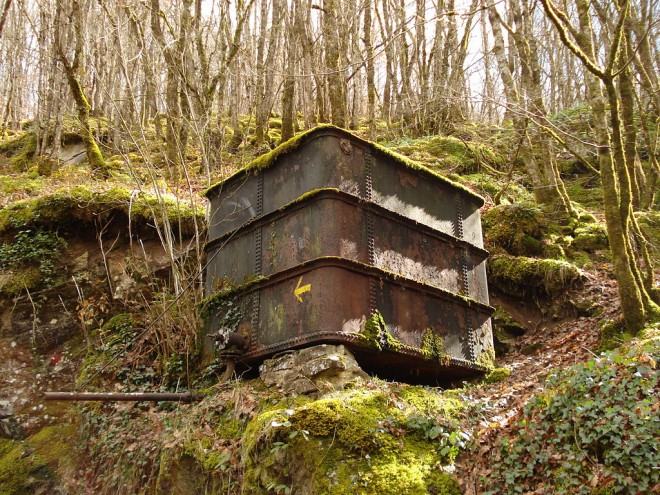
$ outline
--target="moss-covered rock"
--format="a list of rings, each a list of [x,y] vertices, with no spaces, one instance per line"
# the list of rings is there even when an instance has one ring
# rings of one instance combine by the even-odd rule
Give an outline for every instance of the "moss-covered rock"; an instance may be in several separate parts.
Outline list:
[[[11,157],[10,162],[12,170],[21,172],[27,170],[30,166],[37,147],[37,138],[35,133],[31,131],[27,131],[18,134],[4,141],[0,145],[0,152],[3,152]]]
[[[514,319],[502,308],[497,308],[491,317],[493,335],[496,354],[501,355],[509,351],[510,343],[520,336],[524,334],[526,330],[523,325]]]
[[[493,207],[484,213],[482,221],[484,230],[485,244],[490,249],[503,249],[510,254],[518,256],[540,255],[543,251],[543,245],[542,241],[546,232],[547,225],[543,211],[533,203],[518,203],[511,205],[502,205]]]
[[[22,268],[0,272],[0,294],[10,297],[17,295],[26,290],[32,290],[40,285],[43,277],[38,267],[28,267],[26,268]]]
[[[574,239],[571,246],[575,249],[591,253],[597,250],[608,249],[609,247],[609,243],[606,228],[605,226],[599,223],[590,223],[576,228],[574,234]]]
[[[75,443],[71,440],[75,433],[75,427],[69,424],[46,427],[25,441],[0,440],[0,495],[28,495],[36,492],[43,493],[54,493],[59,482],[59,477],[73,466]]]
[[[122,214],[126,219],[130,218],[136,229],[145,227],[156,222],[162,227],[169,226],[178,234],[186,236],[196,232],[196,225],[204,226],[206,210],[203,206],[163,194],[153,194],[134,191],[119,186],[101,189],[80,185],[73,188],[62,189],[33,199],[16,202],[0,210],[0,234],[21,229],[42,227],[51,229],[76,230],[86,225],[93,225],[94,221],[100,219],[108,220],[118,213]]]
[[[426,400],[421,397],[424,393],[421,387],[405,387],[405,391],[361,390],[347,391],[291,409],[265,413],[250,423],[263,425],[257,428],[247,427],[243,443],[250,447],[246,468],[246,489],[251,493],[264,494],[276,487],[281,487],[282,493],[312,493],[321,495],[362,494],[414,494],[457,493],[457,484],[450,476],[438,471],[438,466],[450,463],[466,440],[447,423],[436,418],[433,405],[442,395],[426,390]],[[421,410],[406,400],[405,395],[421,406]],[[264,426],[268,434],[262,433]]]
[[[579,269],[572,264],[563,261],[548,259],[540,259],[525,257],[516,257],[504,255],[490,257],[488,268],[489,284],[505,293],[517,297],[556,297],[566,292],[566,290],[581,280],[583,276]]]

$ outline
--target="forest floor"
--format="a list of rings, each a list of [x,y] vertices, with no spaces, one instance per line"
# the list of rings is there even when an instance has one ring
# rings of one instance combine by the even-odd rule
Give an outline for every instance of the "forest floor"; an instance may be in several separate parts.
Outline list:
[[[511,433],[507,426],[518,418],[523,408],[532,397],[546,390],[545,380],[548,374],[597,357],[596,350],[600,341],[601,328],[604,322],[613,320],[620,316],[620,307],[617,294],[617,283],[611,274],[611,265],[603,263],[582,272],[586,279],[581,288],[571,290],[567,297],[574,299],[586,299],[604,309],[596,317],[569,316],[556,321],[544,318],[538,308],[511,298],[491,297],[491,304],[503,308],[518,321],[526,323],[531,329],[512,343],[508,352],[497,359],[498,365],[509,369],[511,373],[508,377],[498,382],[468,389],[466,397],[471,403],[481,405],[478,409],[482,415],[475,436],[480,440],[477,452],[459,458],[456,475],[461,480],[466,495],[479,494],[479,478],[487,475],[492,471],[491,459],[498,442]]]

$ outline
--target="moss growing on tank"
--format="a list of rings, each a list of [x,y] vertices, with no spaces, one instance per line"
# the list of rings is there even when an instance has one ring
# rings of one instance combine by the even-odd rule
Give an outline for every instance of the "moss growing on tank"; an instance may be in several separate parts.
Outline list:
[[[400,349],[402,344],[389,333],[386,323],[380,311],[376,310],[366,321],[364,325],[364,329],[358,334],[364,343],[380,351],[389,349],[394,350]]]
[[[208,198],[217,190],[221,189],[223,185],[239,177],[256,173],[273,165],[279,157],[296,150],[315,135],[325,130],[334,130],[374,150],[378,153],[391,159],[400,164],[443,182],[466,193],[477,201],[480,206],[484,199],[468,188],[449,179],[410,159],[378,144],[367,141],[345,130],[329,124],[323,124],[297,135],[278,146],[270,152],[257,158],[231,176],[210,187],[204,193]]]
[[[422,340],[421,349],[422,354],[428,359],[436,360],[444,364],[448,364],[450,359],[445,350],[442,336],[433,331],[433,329],[427,329],[424,333]]]

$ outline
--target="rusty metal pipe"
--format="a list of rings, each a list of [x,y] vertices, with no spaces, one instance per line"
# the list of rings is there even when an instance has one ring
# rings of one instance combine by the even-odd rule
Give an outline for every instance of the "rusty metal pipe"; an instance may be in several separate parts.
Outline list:
[[[131,393],[107,392],[45,392],[43,396],[44,400],[55,401],[100,401],[104,402],[117,401],[169,401],[190,402],[202,400],[202,396],[196,395],[191,392],[175,393],[129,392]]]

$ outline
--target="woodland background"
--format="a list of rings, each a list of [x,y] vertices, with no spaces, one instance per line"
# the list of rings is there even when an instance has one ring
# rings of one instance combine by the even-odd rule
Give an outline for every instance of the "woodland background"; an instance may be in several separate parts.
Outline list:
[[[2,0],[0,7],[0,311],[0,347],[6,355],[0,411],[0,493],[48,493],[56,487],[74,493],[596,493],[650,493],[660,490],[658,438],[658,306],[660,62],[659,0],[211,0],[55,0]],[[375,381],[337,395],[293,399],[250,382],[212,389],[200,406],[66,407],[40,404],[39,392],[54,387],[180,390],[210,386],[219,369],[198,359],[206,205],[203,190],[296,134],[320,123],[333,123],[407,156],[479,192],[487,199],[484,218],[499,367],[487,378],[451,392]],[[308,441],[317,442],[325,457],[313,457]]]

